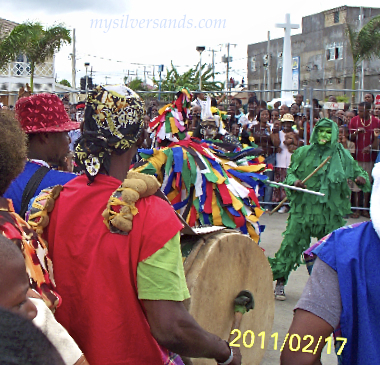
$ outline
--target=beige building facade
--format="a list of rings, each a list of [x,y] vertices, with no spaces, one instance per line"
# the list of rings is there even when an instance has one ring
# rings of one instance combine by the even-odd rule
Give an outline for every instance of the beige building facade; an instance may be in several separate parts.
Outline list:
[[[344,89],[351,89],[353,68],[353,64],[349,41],[346,31],[348,23],[357,30],[364,24],[375,16],[380,15],[380,8],[365,8],[343,6],[308,16],[302,18],[302,33],[291,36],[292,48],[292,57],[299,58],[299,89],[300,93],[306,88],[314,88],[313,96],[321,99],[330,94],[337,95],[349,94],[350,92],[338,91]],[[283,38],[270,40],[269,55],[268,54],[268,41],[248,45],[248,87],[255,91],[281,89],[282,61]],[[380,90],[380,59],[374,59],[363,63],[364,75],[364,89],[371,90]],[[360,88],[361,67],[357,73],[357,80],[356,89]],[[279,97],[280,93],[266,93],[268,99]],[[324,89],[333,89],[337,92],[321,91]]]

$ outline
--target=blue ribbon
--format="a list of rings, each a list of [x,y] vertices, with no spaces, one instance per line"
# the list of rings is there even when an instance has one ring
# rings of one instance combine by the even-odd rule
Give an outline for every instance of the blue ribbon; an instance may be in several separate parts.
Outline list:
[[[175,147],[173,148],[172,148],[174,160],[174,172],[180,172],[182,171],[183,161],[183,151],[181,147]]]

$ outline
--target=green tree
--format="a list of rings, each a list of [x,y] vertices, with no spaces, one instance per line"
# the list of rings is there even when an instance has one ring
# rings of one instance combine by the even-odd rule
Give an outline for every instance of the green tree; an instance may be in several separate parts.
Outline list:
[[[363,60],[368,60],[375,57],[380,57],[380,16],[377,16],[372,19],[366,24],[357,32],[352,25],[347,24],[346,32],[349,39],[353,62],[352,89],[355,90],[356,88],[356,73],[358,68],[360,64]],[[355,102],[355,93],[353,90],[352,95],[352,106]]]
[[[161,91],[178,91],[182,87],[188,87],[192,91],[199,90],[199,64],[195,66],[182,74],[179,74],[175,66],[171,62],[171,70],[167,69],[166,77],[161,81]],[[223,88],[223,83],[216,81],[217,82],[212,81],[213,74],[212,69],[209,65],[206,69],[206,64],[202,64],[202,90],[207,91],[221,91]],[[153,78],[153,82],[158,89],[160,81],[157,79]],[[166,95],[162,98],[170,101],[173,97],[173,95]]]
[[[70,87],[71,89],[71,85],[69,81],[65,79],[64,79],[60,81],[59,80],[59,84],[63,85],[67,87]]]
[[[15,27],[0,43],[0,68],[4,66],[7,63],[15,59],[18,54],[25,54],[30,64],[30,86],[33,93],[33,85],[35,66],[42,63],[46,62],[47,59],[53,56],[55,51],[58,51],[64,43],[71,43],[70,31],[60,24],[46,29],[38,22],[26,22]]]
[[[147,88],[144,84],[143,80],[142,80],[138,78],[132,80],[128,83],[128,87],[135,91],[147,91]],[[124,83],[126,81],[127,77],[125,77],[124,79]]]

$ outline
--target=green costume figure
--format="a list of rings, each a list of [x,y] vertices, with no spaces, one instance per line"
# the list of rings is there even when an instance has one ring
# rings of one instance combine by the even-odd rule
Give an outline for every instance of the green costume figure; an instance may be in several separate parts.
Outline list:
[[[315,126],[310,140],[310,144],[299,148],[293,153],[284,183],[320,192],[326,194],[323,197],[286,189],[287,196],[290,203],[290,208],[287,226],[281,246],[274,258],[269,258],[273,273],[273,279],[277,281],[275,292],[276,300],[286,300],[284,287],[292,270],[296,270],[301,264],[302,254],[310,245],[311,237],[315,237],[319,240],[329,233],[345,225],[344,216],[351,213],[350,200],[350,191],[346,179],[354,180],[366,193],[371,190],[368,174],[361,168],[348,151],[338,141],[338,125],[330,119],[321,119]],[[315,170],[328,156],[332,156],[329,162],[303,185],[302,180]]]

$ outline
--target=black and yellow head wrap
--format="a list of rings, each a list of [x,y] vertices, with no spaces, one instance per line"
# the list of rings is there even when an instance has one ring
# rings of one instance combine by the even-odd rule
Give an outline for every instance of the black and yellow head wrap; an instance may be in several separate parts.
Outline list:
[[[106,86],[97,86],[89,95],[86,105],[84,126],[82,137],[78,140],[75,151],[75,160],[79,167],[84,170],[91,183],[102,168],[107,174],[109,170],[111,153],[122,154],[137,142],[143,131],[144,124],[143,119],[145,111],[144,101],[132,90],[123,85]]]

